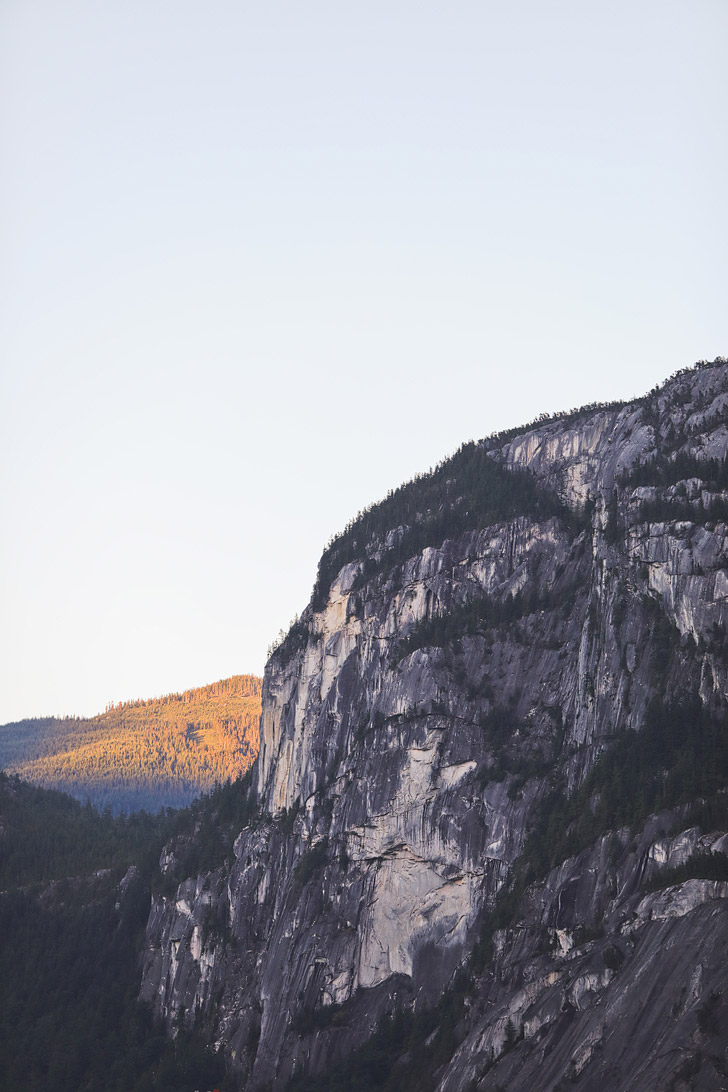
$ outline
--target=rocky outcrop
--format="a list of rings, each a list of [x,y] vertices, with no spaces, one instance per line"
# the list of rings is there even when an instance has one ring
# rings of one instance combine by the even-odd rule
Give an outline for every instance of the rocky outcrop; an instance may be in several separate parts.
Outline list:
[[[528,893],[515,926],[496,935],[496,957],[467,1018],[470,1029],[438,1083],[441,1092],[458,1092],[462,1089],[557,1089],[580,1083],[599,1089],[723,1088],[728,1060],[725,1050],[725,945],[728,934],[728,882],[693,879],[643,895],[644,887],[658,879],[660,865],[683,863],[696,853],[725,848],[726,833],[702,837],[695,827],[670,838],[662,832],[680,820],[675,813],[658,816],[633,840],[626,829],[602,838],[594,848],[568,861]]]
[[[720,362],[681,374],[640,402],[585,411],[481,444],[481,455],[509,472],[527,471],[559,504],[467,526],[393,564],[392,546],[407,541],[413,525],[394,524],[384,535],[370,536],[318,594],[266,667],[257,776],[260,815],[239,835],[230,867],[187,880],[172,897],[157,897],[149,920],[142,992],[171,1027],[198,1020],[225,1049],[242,1087],[283,1089],[293,1074],[320,1072],[363,1044],[386,1011],[432,1006],[469,954],[500,891],[514,873],[554,786],[573,794],[617,736],[642,729],[652,698],[666,705],[693,693],[718,716],[726,698],[726,534],[722,470],[705,462],[728,451],[728,365]],[[482,971],[459,1033],[463,1043],[437,1077],[441,1089],[554,1087],[589,1070],[608,1088],[628,1088],[631,1054],[615,1076],[617,1043],[649,996],[655,1018],[639,1023],[631,1049],[643,1068],[639,1089],[656,1089],[694,1055],[695,1007],[724,986],[718,951],[726,939],[726,883],[697,878],[657,893],[643,890],[659,863],[673,868],[685,846],[697,847],[702,833],[685,830],[677,841],[648,823],[635,846],[623,831],[603,838],[523,890],[519,923],[495,934],[492,961]],[[701,980],[673,997],[691,977],[700,955]],[[603,934],[585,944],[578,937],[585,924]],[[674,481],[677,455],[691,474]],[[660,953],[675,951],[674,972]]]

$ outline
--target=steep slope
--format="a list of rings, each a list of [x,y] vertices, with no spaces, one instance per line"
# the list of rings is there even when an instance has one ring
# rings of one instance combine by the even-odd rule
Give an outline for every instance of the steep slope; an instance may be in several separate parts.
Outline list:
[[[24,1088],[31,1092],[158,1092],[193,1092],[193,1088],[225,1088],[223,1062],[193,1033],[166,1040],[137,999],[139,954],[150,901],[150,881],[164,841],[216,816],[219,841],[217,859],[224,860],[226,825],[232,795],[242,804],[246,793],[242,782],[219,789],[194,809],[157,815],[139,814],[124,819],[101,814],[60,793],[31,786],[0,772],[0,1089]]]
[[[197,1018],[224,1047],[243,1088],[341,1087],[340,1061],[351,1088],[533,1088],[537,1069],[547,1089],[583,1079],[604,1088],[634,1087],[629,1069],[614,1075],[626,1021],[638,1022],[633,1045],[645,1065],[640,1091],[718,1079],[701,1052],[715,1042],[728,975],[717,955],[727,941],[723,861],[728,771],[726,716],[728,364],[723,360],[686,371],[635,403],[589,408],[465,447],[432,474],[409,484],[357,518],[323,555],[311,604],[270,659],[265,672],[257,780],[260,815],[236,840],[234,866],[190,878],[152,908],[142,992],[168,1024]],[[661,896],[645,894],[659,861],[683,863],[699,845],[719,855],[691,866],[695,875]],[[674,981],[656,1004],[668,971],[658,956],[670,943],[681,947]],[[598,1035],[588,1010],[592,1003],[606,1006]],[[655,1007],[655,1024],[636,1019],[646,1004]],[[685,808],[707,798],[697,819]]]
[[[216,783],[235,778],[250,768],[258,752],[261,679],[246,674],[201,687],[155,699],[120,703],[93,718],[37,719],[0,726],[0,766],[33,783],[64,791],[83,801],[88,798],[99,808],[110,807],[114,813],[185,806],[201,793],[210,791]]]

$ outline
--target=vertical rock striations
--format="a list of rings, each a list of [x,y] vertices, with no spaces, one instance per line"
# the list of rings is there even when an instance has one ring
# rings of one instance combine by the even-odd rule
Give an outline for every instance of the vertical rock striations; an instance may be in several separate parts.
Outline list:
[[[665,812],[660,829],[645,823],[651,804],[682,805],[699,781],[676,786],[656,769],[632,814],[642,832],[634,846],[628,833],[606,834],[625,808],[603,771],[610,755],[628,753],[681,720],[717,740],[726,697],[728,364],[720,361],[681,373],[642,400],[619,406],[588,408],[465,448],[431,475],[409,484],[357,519],[324,553],[312,602],[266,665],[256,779],[260,813],[235,842],[235,860],[214,872],[191,878],[151,908],[142,993],[171,1026],[198,1019],[224,1047],[243,1087],[284,1089],[293,1075],[320,1074],[357,1049],[391,1010],[432,1007],[465,962],[474,981],[448,1061],[433,1078],[443,1089],[533,1086],[552,1033],[547,1089],[611,1056],[604,1045],[639,1001],[642,981],[660,989],[659,954],[667,944],[679,945],[685,972],[705,940],[704,976],[668,1033],[644,1026],[633,1047],[647,1058],[642,1090],[661,1087],[674,1070],[648,1061],[656,1049],[685,1050],[699,999],[720,987],[715,955],[726,940],[726,885],[717,879],[688,879],[671,894],[646,894],[641,885],[677,851],[665,832],[685,812]],[[663,755],[683,755],[686,743],[676,728]],[[510,883],[511,927],[497,928]],[[579,931],[585,924],[603,932],[585,945]],[[653,761],[642,747],[632,765]],[[605,998],[599,1019],[585,1012]]]

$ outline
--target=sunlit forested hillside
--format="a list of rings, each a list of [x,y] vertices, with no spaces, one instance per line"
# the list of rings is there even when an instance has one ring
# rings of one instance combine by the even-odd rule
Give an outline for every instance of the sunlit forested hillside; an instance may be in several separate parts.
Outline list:
[[[0,727],[0,766],[38,785],[62,790],[85,802],[87,798],[99,808],[109,807],[115,813],[183,806],[219,782],[235,778],[251,766],[258,752],[261,679],[243,674],[203,687],[148,700],[138,700],[110,706],[104,713],[89,719],[67,718],[30,719]]]

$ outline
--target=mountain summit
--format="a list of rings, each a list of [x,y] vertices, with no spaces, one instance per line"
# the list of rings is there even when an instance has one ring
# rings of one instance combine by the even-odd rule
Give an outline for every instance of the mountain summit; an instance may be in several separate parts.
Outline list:
[[[588,1086],[592,1092],[716,1089],[726,1082],[728,895],[728,643],[728,361],[688,368],[640,400],[570,412],[463,447],[455,456],[358,516],[323,554],[311,603],[269,659],[263,683],[260,752],[254,772],[259,811],[235,841],[234,860],[178,883],[174,865],[185,847],[171,844],[161,870],[175,881],[155,898],[149,922],[141,993],[172,1031],[193,1024],[223,1047],[241,1089],[369,1089],[533,1092]]]

